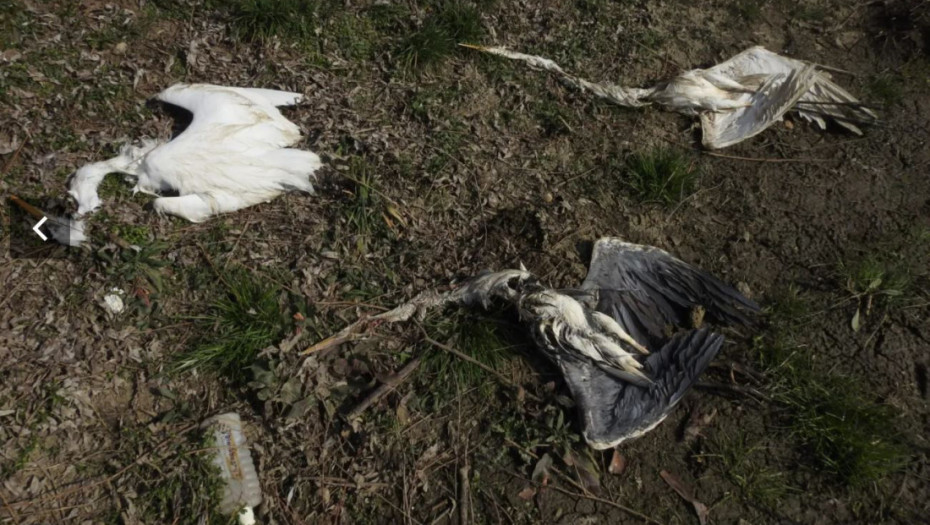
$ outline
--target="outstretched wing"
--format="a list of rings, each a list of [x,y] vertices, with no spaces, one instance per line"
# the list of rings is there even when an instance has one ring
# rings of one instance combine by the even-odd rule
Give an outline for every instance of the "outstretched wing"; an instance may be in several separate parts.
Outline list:
[[[815,71],[808,88],[797,101],[793,108],[804,119],[815,122],[823,130],[826,126],[826,120],[829,119],[857,134],[861,134],[857,124],[874,124],[879,120],[876,113],[862,104],[848,92],[833,82],[827,71]],[[803,69],[808,63],[776,54],[760,46],[755,46],[740,53],[726,61],[708,69],[710,73],[738,80],[759,75],[784,75]]]
[[[807,93],[813,83],[816,73],[813,66],[807,65],[786,74],[769,75],[748,99],[747,107],[716,112],[706,111],[701,113],[702,133],[702,142],[705,147],[712,149],[719,149],[745,140],[763,131],[776,122],[780,121],[785,113],[793,108],[801,97]]]
[[[193,115],[193,121],[182,134],[214,134],[220,139],[229,139],[231,147],[236,147],[238,139],[246,139],[241,146],[246,147],[250,144],[259,144],[269,147],[287,147],[296,143],[300,138],[299,128],[281,114],[275,105],[288,105],[299,101],[300,94],[270,90],[246,88],[234,88],[205,84],[176,84],[156,95],[155,99],[189,110]]]
[[[723,337],[704,329],[676,335],[657,352],[653,352],[645,361],[645,368],[653,380],[648,386],[639,386],[617,378],[585,359],[568,352],[558,354],[557,361],[578,406],[584,436],[589,445],[599,450],[616,446],[624,441],[641,436],[661,423],[709,364],[722,346]]]
[[[689,327],[695,307],[702,306],[709,321],[726,324],[751,324],[751,314],[759,310],[758,305],[724,282],[701,270],[677,259],[661,249],[628,243],[616,238],[602,238],[596,242],[588,274],[581,287],[581,292],[597,299],[595,309],[614,318],[633,338],[649,347],[660,346],[668,339],[667,327]]]

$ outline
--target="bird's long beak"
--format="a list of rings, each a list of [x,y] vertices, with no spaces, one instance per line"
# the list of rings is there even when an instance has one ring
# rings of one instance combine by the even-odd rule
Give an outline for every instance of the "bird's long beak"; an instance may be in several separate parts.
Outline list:
[[[40,219],[46,215],[42,211],[14,195],[10,195],[10,200],[15,204],[34,217]]]
[[[340,333],[329,337],[309,347],[300,353],[299,355],[303,356],[318,352],[334,346],[337,346],[347,342],[361,338],[361,335],[349,332],[351,333]]]
[[[487,52],[489,48],[482,46],[464,43],[459,43],[458,45],[465,48],[472,49],[484,52]]]

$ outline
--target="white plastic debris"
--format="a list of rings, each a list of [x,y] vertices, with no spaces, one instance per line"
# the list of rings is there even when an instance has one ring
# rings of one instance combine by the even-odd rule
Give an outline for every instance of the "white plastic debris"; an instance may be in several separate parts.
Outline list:
[[[123,291],[117,288],[113,288],[110,293],[105,295],[103,298],[102,306],[109,314],[116,315],[122,313],[125,309],[125,305],[122,299]]]
[[[237,512],[240,525],[254,525],[256,522],[253,509],[261,503],[261,488],[248,446],[242,430],[242,425],[239,415],[231,412],[215,416],[205,420],[201,427],[212,429],[216,450],[213,461],[220,470],[224,485],[219,509],[222,513],[231,515]]]

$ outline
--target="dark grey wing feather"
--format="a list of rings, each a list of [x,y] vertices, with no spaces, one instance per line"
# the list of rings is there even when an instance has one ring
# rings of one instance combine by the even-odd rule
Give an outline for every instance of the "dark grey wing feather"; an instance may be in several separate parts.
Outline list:
[[[578,406],[585,439],[594,449],[605,449],[648,432],[662,421],[707,367],[722,346],[723,336],[702,329],[676,335],[658,351],[650,354],[644,362],[653,381],[649,386],[638,386],[614,377],[586,359],[567,352],[558,354],[557,361]]]
[[[693,307],[702,306],[709,321],[724,324],[752,324],[752,314],[759,311],[759,306],[733,288],[710,274],[677,259],[661,249],[627,243],[613,237],[597,240],[588,274],[581,287],[582,291],[597,297],[596,310],[612,317],[636,340],[653,345],[662,344],[668,337],[666,327],[689,327]]]

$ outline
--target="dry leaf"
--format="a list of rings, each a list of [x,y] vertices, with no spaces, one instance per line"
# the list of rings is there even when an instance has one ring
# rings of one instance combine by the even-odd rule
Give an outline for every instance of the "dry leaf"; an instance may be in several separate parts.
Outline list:
[[[709,511],[706,505],[697,500],[693,494],[693,489],[685,484],[679,477],[667,471],[663,470],[659,474],[669,486],[685,500],[692,504],[699,519],[700,525],[706,525]]]
[[[616,475],[622,475],[626,469],[627,465],[627,461],[625,457],[620,454],[618,450],[614,449],[613,454],[608,470],[609,473]]]
[[[703,431],[712,421],[717,414],[717,410],[714,409],[709,412],[705,412],[695,409],[691,413],[683,433],[683,440],[686,444],[692,442],[703,435]]]
[[[536,489],[532,487],[527,487],[518,493],[518,497],[522,499],[527,501],[533,498],[536,493]]]
[[[586,454],[582,454],[574,451],[567,451],[563,459],[567,466],[573,467],[584,489],[593,492],[598,492],[600,488],[599,470],[594,462]]]
[[[533,482],[539,483],[544,486],[548,484],[549,478],[549,469],[552,465],[553,461],[550,455],[546,452],[535,465],[531,478]]]

